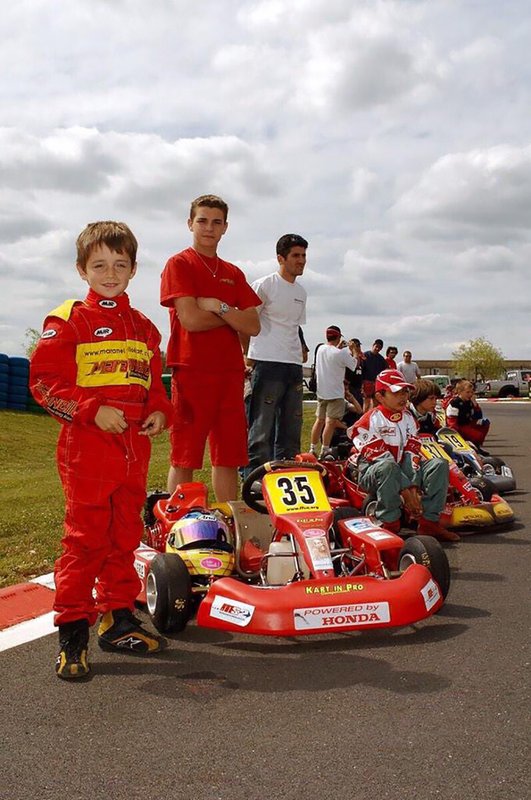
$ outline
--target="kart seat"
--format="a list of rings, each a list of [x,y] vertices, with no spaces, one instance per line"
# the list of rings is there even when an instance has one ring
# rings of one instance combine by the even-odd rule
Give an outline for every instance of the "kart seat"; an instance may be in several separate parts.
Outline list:
[[[235,543],[236,569],[240,576],[247,578],[258,577],[263,556],[267,553],[274,533],[274,528],[268,515],[261,514],[254,510],[249,508],[243,500],[229,502],[233,518]]]

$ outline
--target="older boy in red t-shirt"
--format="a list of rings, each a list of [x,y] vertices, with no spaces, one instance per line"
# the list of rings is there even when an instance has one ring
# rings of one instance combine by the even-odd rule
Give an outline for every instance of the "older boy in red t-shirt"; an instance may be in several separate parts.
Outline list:
[[[194,470],[201,468],[207,438],[209,443],[212,466],[212,482],[217,501],[236,500],[238,492],[238,466],[248,464],[247,443],[247,426],[244,407],[244,363],[239,334],[254,336],[259,333],[260,325],[256,308],[261,302],[238,267],[217,257],[217,245],[227,229],[228,206],[222,199],[213,195],[204,195],[192,201],[188,226],[193,236],[193,246],[169,258],[162,274],[160,303],[170,309],[170,336],[167,353],[167,363],[172,369],[172,398],[176,417],[171,432],[171,464],[168,477],[168,489],[171,493],[179,483],[192,481]]]

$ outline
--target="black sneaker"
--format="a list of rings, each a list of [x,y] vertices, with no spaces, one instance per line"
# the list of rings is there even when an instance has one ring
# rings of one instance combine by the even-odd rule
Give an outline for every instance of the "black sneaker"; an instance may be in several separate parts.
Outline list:
[[[154,653],[164,648],[168,642],[163,638],[155,635],[143,629],[140,622],[128,608],[110,611],[103,615],[98,630],[98,641],[101,649],[113,651],[117,650],[141,654]]]
[[[59,626],[59,633],[60,651],[56,660],[55,671],[59,678],[66,679],[77,679],[86,677],[90,672],[90,666],[88,661],[89,624],[87,619],[81,619]]]

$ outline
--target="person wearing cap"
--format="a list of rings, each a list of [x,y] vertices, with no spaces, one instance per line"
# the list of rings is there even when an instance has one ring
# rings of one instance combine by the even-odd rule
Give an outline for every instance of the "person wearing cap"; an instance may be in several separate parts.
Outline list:
[[[364,412],[375,406],[374,405],[375,382],[379,373],[388,368],[385,358],[380,354],[383,347],[383,341],[380,339],[376,339],[373,344],[370,350],[364,352],[364,358],[362,364],[362,391],[364,400],[363,405]]]
[[[322,446],[320,457],[324,457],[330,453],[330,443],[338,424],[343,418],[346,407],[344,382],[345,378],[345,368],[355,371],[358,362],[354,354],[355,344],[351,341],[347,346],[341,347],[343,339],[340,329],[336,326],[329,326],[326,331],[326,343],[320,347],[316,354],[317,404],[316,417],[311,434],[310,452],[315,454],[318,442],[322,434]]]
[[[246,477],[253,469],[273,459],[293,458],[300,450],[303,403],[303,344],[299,336],[300,327],[306,322],[305,314],[307,293],[297,280],[304,272],[308,242],[297,234],[286,234],[279,239],[276,246],[277,259],[279,267],[277,271],[255,281],[251,286],[261,301],[258,311],[261,329],[258,335],[241,339],[244,350],[247,354],[246,365],[252,369],[251,382],[252,387],[248,409],[249,432],[248,437],[249,466],[243,471]]]
[[[364,414],[348,431],[355,449],[353,459],[358,467],[360,488],[376,497],[376,518],[383,528],[399,534],[401,523],[402,503],[413,519],[418,520],[418,533],[432,536],[443,541],[458,541],[460,537],[455,533],[447,530],[438,522],[447,498],[449,475],[448,461],[441,459],[421,460],[417,423],[408,409],[409,392],[414,388],[398,370],[383,370],[375,380],[375,394],[377,406]]]

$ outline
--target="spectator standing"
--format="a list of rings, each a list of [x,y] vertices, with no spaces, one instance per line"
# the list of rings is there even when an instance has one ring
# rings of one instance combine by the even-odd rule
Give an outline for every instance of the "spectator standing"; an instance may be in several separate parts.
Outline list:
[[[261,327],[260,333],[250,339],[246,363],[253,368],[251,379],[252,390],[249,407],[249,435],[248,439],[249,465],[244,474],[272,459],[292,458],[299,452],[302,426],[303,370],[303,345],[299,334],[300,326],[305,323],[305,316],[307,293],[297,280],[304,272],[308,242],[301,236],[294,234],[285,234],[277,241],[276,251],[279,270],[256,281],[251,285],[261,301],[258,311]]]
[[[312,428],[311,437],[310,452],[315,454],[317,445],[322,433],[322,446],[320,457],[326,456],[330,451],[330,444],[338,422],[342,421],[346,410],[345,391],[345,369],[355,370],[357,366],[357,358],[353,356],[355,346],[352,341],[345,347],[341,347],[342,337],[340,330],[335,325],[326,329],[326,344],[319,348],[316,357],[317,399],[316,419]]]
[[[411,351],[407,350],[403,352],[403,361],[398,363],[398,369],[406,379],[406,381],[414,385],[417,379],[421,378],[421,372],[416,362],[412,361],[412,356]]]
[[[387,365],[389,369],[397,369],[397,365],[395,359],[399,350],[394,346],[389,346],[386,351],[386,355],[385,358]]]
[[[374,407],[375,383],[376,379],[380,373],[387,368],[387,363],[385,359],[381,354],[384,342],[380,339],[376,339],[373,344],[371,350],[363,352],[362,373],[362,380],[363,408],[364,412]]]
[[[362,388],[363,378],[362,374],[363,368],[363,362],[365,358],[364,354],[361,349],[361,341],[357,338],[353,338],[348,341],[349,346],[353,343],[353,354],[357,361],[357,366],[355,370],[345,369],[345,377],[349,393],[353,396],[358,404],[363,408],[363,399]]]
[[[194,471],[201,468],[207,439],[209,443],[212,466],[212,484],[218,501],[235,500],[238,494],[238,466],[247,463],[247,426],[244,407],[244,364],[240,336],[256,335],[261,330],[256,308],[261,300],[248,284],[242,271],[234,265],[219,258],[216,249],[227,228],[228,205],[216,195],[204,195],[192,201],[188,225],[193,237],[193,246],[171,257],[164,268],[161,284],[161,304],[170,310],[170,335],[167,351],[167,363],[172,369],[172,399],[176,417],[171,432],[171,463],[168,479],[168,491],[173,492],[179,483],[192,481]]]

